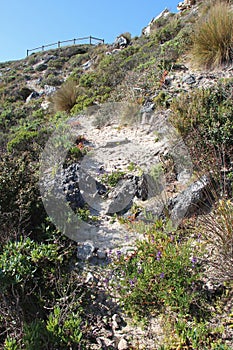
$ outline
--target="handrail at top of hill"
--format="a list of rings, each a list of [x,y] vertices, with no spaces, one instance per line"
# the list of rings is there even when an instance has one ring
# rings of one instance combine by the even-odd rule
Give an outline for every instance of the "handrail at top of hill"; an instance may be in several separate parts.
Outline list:
[[[59,48],[60,48],[62,44],[67,43],[72,43],[72,45],[76,45],[76,42],[86,40],[88,40],[88,43],[91,45],[95,43],[96,41],[100,43],[104,44],[104,39],[97,38],[92,36],[88,36],[88,37],[75,38],[70,40],[60,41],[59,41],[55,43],[44,45],[41,46],[33,49],[27,49],[27,56],[28,56],[30,52],[39,50],[42,51],[43,51],[49,47],[56,46]]]

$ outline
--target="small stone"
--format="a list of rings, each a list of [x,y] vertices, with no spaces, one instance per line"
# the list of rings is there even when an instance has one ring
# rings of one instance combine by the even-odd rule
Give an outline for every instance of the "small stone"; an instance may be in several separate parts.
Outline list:
[[[100,259],[105,259],[107,254],[106,253],[105,251],[99,250],[97,252],[97,257]]]
[[[182,80],[182,82],[188,84],[188,85],[192,85],[192,84],[196,83],[196,80],[194,75],[186,75]]]
[[[118,314],[114,314],[112,317],[112,328],[115,330],[120,328],[121,319],[119,315]]]
[[[114,314],[112,317],[112,320],[118,323],[122,322],[121,321],[121,319],[119,315],[118,314]]]
[[[127,350],[128,348],[128,343],[127,342],[123,337],[118,344],[118,350]]]
[[[40,94],[35,91],[34,91],[27,97],[26,102],[27,103],[29,103],[32,99],[36,99],[40,97]]]
[[[101,343],[97,342],[102,346],[104,345],[106,347],[112,347],[114,344],[114,340],[109,339],[104,337],[100,337],[96,340],[98,341],[99,339]]]
[[[95,249],[95,248],[92,244],[88,242],[78,246],[77,251],[77,258],[83,261],[87,260],[91,258]]]
[[[93,282],[94,280],[94,276],[89,272],[88,272],[85,282],[86,283]]]
[[[44,91],[45,95],[49,96],[50,95],[56,92],[56,87],[48,85],[45,85],[44,87]]]

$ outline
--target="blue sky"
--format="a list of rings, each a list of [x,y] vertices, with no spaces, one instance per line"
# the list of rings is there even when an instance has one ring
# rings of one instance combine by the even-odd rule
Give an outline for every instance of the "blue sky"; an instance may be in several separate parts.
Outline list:
[[[0,0],[1,6],[0,37],[0,62],[25,58],[27,49],[32,49],[39,46],[56,42],[90,35],[105,39],[105,42],[110,43],[114,41],[115,37],[123,32],[130,32],[133,36],[141,34],[142,28],[146,26],[151,19],[156,16],[166,7],[173,12],[176,12],[176,7],[179,0],[120,0],[116,1],[102,0],[88,0],[84,1],[74,0],[20,0]]]

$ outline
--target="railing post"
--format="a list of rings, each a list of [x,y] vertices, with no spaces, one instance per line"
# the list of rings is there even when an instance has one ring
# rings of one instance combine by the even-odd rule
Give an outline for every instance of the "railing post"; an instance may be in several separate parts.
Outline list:
[[[74,41],[74,46],[76,43],[76,39],[72,40]]]
[[[29,54],[29,50],[27,48],[27,58]]]
[[[92,42],[92,37],[90,35],[90,46]]]
[[[44,45],[40,48],[42,48],[42,51],[44,51]]]
[[[58,42],[58,48],[60,48],[60,46],[61,42],[59,40]]]

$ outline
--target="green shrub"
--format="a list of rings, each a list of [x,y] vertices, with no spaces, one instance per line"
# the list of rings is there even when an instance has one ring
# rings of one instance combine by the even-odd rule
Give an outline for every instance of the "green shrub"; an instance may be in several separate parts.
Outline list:
[[[34,153],[24,152],[21,154],[2,156],[0,160],[1,171],[0,176],[0,190],[1,194],[0,201],[0,222],[1,230],[0,243],[12,237],[17,235],[17,232],[22,232],[26,235],[33,231],[33,235],[38,235],[41,230],[41,226],[46,216],[45,210],[42,202],[38,185],[38,173],[39,163],[34,161],[39,159]]]
[[[128,257],[120,256],[115,260],[116,268],[116,275],[114,280],[114,284],[120,296],[120,300],[121,304],[128,313],[137,319],[147,316],[149,313],[156,314],[167,308],[184,315],[190,312],[192,304],[194,304],[197,296],[195,289],[195,283],[200,279],[200,268],[198,264],[198,254],[197,249],[194,249],[192,240],[182,241],[177,233],[169,233],[163,226],[162,221],[158,221],[154,224],[150,225],[146,225],[142,228],[147,239],[137,242],[136,251]]]
[[[23,329],[23,333],[22,342],[24,346],[23,348],[26,350],[30,350],[45,349],[49,346],[53,349],[51,342],[50,335],[46,328],[46,325],[44,321],[39,319],[35,319],[30,323],[25,323]]]
[[[4,343],[4,350],[18,350],[19,348],[17,342],[18,341],[14,338],[7,337]]]
[[[168,24],[164,26],[160,29],[156,31],[155,36],[159,43],[160,44],[162,44],[174,38],[179,32],[181,28],[181,22],[177,19],[173,19],[169,21],[168,20]]]
[[[232,62],[233,21],[233,13],[230,5],[225,2],[218,2],[210,8],[207,16],[199,22],[195,31],[194,36],[194,45],[192,51],[193,61],[199,65],[203,66],[207,68],[213,68],[219,66],[223,64]]]
[[[41,270],[45,272],[48,267],[47,263],[52,262],[58,263],[62,261],[62,257],[58,251],[60,246],[52,244],[37,243],[28,238],[27,239],[16,242],[9,241],[5,246],[0,256],[0,265],[1,273],[0,277],[1,281],[1,290],[13,284],[21,284],[30,281],[32,282],[33,278],[38,278],[38,270],[43,269]]]
[[[28,147],[38,135],[38,133],[37,131],[33,131],[21,130],[21,131],[17,133],[13,139],[8,142],[7,147],[8,152],[12,152],[15,148],[16,149],[20,151],[27,149]]]
[[[229,82],[219,84],[211,88],[205,90],[201,89],[194,90],[193,92],[180,94],[181,95],[172,101],[171,106],[172,111],[171,122],[175,125],[184,137],[186,135],[197,129],[200,135],[203,143],[207,142],[215,146],[222,146],[224,145],[229,147],[233,145],[233,136],[232,113],[233,104],[231,95],[232,93],[232,80],[227,81]]]
[[[111,187],[115,187],[122,178],[124,177],[125,173],[121,171],[114,171],[110,173],[106,173],[101,176],[101,181],[106,185]]]
[[[82,320],[78,312],[68,312],[65,310],[63,310],[59,307],[55,307],[52,314],[50,313],[46,327],[48,331],[52,335],[53,339],[53,343],[59,345],[60,348],[67,349],[67,346],[75,345],[80,343],[82,338],[82,333],[80,329],[81,322]]]
[[[64,310],[58,306],[55,306],[53,311],[48,315],[48,319],[46,321],[37,319],[28,324],[24,324],[23,333],[22,343],[24,344],[24,349],[28,350],[45,349],[49,347],[51,349],[55,349],[64,350],[68,347],[75,346],[81,342],[82,334],[80,329],[81,319],[78,312],[73,312]]]

